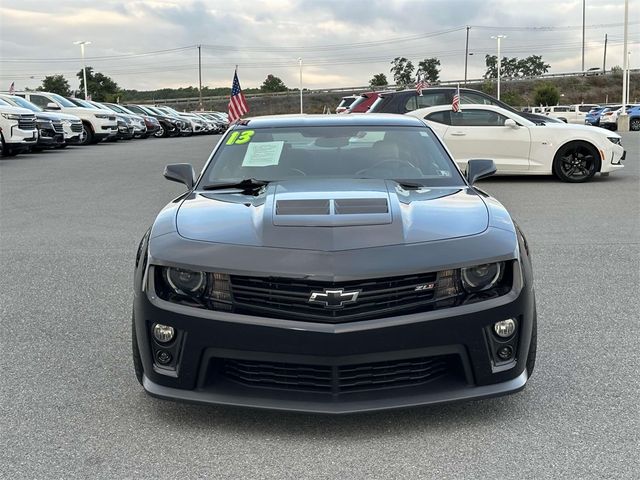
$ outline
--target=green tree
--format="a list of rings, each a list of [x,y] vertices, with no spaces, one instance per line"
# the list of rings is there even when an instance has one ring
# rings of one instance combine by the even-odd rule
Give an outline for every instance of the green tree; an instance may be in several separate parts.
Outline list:
[[[63,75],[52,75],[50,76],[46,76],[42,81],[42,85],[36,90],[49,92],[58,94],[63,96],[67,96],[71,95],[70,85],[66,79]]]
[[[288,89],[284,83],[280,78],[273,75],[269,73],[260,88],[261,92],[276,92],[287,91]]]
[[[439,79],[440,67],[441,63],[437,58],[433,57],[431,58],[426,58],[418,63],[417,76],[419,77],[423,77],[423,79],[430,83],[437,83]]]
[[[526,58],[517,61],[517,68],[519,75],[524,77],[533,76],[539,76],[543,74],[548,72],[550,65],[544,62],[541,56],[537,55],[533,55]]]
[[[378,73],[380,74],[375,74],[370,81],[369,84],[371,88],[382,87],[386,86],[388,85],[388,81],[385,74],[383,73]]]
[[[535,105],[550,106],[557,105],[560,99],[560,95],[557,87],[550,83],[542,83],[535,87],[534,94],[534,101]]]
[[[391,60],[392,67],[390,71],[393,75],[396,85],[400,86],[405,87],[410,84],[413,83],[412,76],[414,69],[412,62],[404,57],[396,57],[392,62]]]
[[[115,101],[119,94],[119,88],[116,82],[109,77],[101,73],[94,73],[93,68],[91,67],[86,67],[86,70],[88,93],[93,101]],[[80,80],[80,91],[84,93],[84,85],[83,72],[81,69],[77,74],[77,76]]]
[[[525,105],[526,103],[523,97],[517,92],[510,91],[502,94],[501,96],[501,100],[511,106],[517,107]]]

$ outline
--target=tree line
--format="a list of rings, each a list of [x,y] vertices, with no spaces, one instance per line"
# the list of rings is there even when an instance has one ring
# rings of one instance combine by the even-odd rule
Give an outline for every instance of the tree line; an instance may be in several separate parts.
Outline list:
[[[149,91],[140,91],[133,89],[121,89],[115,81],[105,74],[95,71],[90,65],[86,70],[88,91],[94,101],[160,100],[197,97],[199,92],[197,87],[167,88]],[[433,85],[440,82],[441,62],[437,57],[425,58],[417,62],[417,67],[407,57],[396,57],[391,62],[390,73],[396,86],[407,88],[421,80]],[[549,71],[550,65],[545,63],[540,55],[533,55],[522,59],[503,57],[501,63],[501,77],[506,78],[537,76]],[[38,90],[54,92],[64,96],[76,95],[81,97],[84,90],[84,79],[82,70],[76,74],[80,82],[80,88],[74,92],[63,75],[46,76]],[[244,93],[270,93],[292,91],[298,91],[298,88],[290,88],[277,76],[269,73],[259,88],[251,88],[243,89]],[[485,55],[486,71],[483,78],[492,79],[497,77],[497,55]],[[206,97],[230,95],[230,87],[211,88],[204,86],[201,94]],[[369,82],[371,88],[385,88],[389,83],[385,73],[373,74]]]

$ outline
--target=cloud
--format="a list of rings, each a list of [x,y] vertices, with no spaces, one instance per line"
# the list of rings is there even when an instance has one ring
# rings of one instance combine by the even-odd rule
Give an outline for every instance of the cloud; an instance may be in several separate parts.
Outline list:
[[[304,59],[305,88],[366,85],[373,74],[383,72],[390,78],[388,62],[396,56],[406,56],[416,63],[423,58],[437,56],[441,61],[443,79],[461,79],[464,73],[465,25],[473,25],[470,36],[469,78],[480,78],[484,72],[484,55],[496,53],[496,42],[489,37],[498,33],[506,33],[508,37],[503,43],[503,55],[522,57],[540,53],[555,72],[580,70],[581,60],[581,29],[566,26],[581,26],[583,2],[547,0],[514,3],[508,0],[435,0],[431,1],[389,0],[271,0],[257,1],[151,0],[84,2],[61,0],[51,3],[40,0],[4,0],[0,8],[0,88],[15,79],[20,88],[38,86],[44,74],[63,73],[76,86],[75,72],[80,69],[79,50],[72,42],[79,39],[92,40],[92,45],[87,48],[88,64],[115,79],[121,87],[142,89],[197,85],[197,45],[202,45],[203,81],[208,86],[229,85],[234,67],[237,63],[244,88],[259,86],[269,72],[280,77],[289,87],[298,85],[298,56]],[[609,33],[608,65],[622,64],[622,26],[587,29],[586,66],[601,65],[603,33]],[[587,6],[587,25],[622,23],[622,4],[616,0],[602,0]],[[637,52],[640,38],[638,25],[630,25],[631,49]],[[557,27],[553,30],[512,29],[535,26]],[[434,37],[426,33],[457,29]],[[152,55],[133,56],[142,52],[160,52]]]

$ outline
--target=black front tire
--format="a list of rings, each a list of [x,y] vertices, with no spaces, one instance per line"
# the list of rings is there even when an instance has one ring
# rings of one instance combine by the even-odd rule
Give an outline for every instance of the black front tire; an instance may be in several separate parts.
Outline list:
[[[559,149],[554,157],[553,166],[553,173],[562,181],[570,183],[581,183],[591,180],[596,173],[600,170],[600,160],[598,151],[589,143],[577,141],[579,142],[570,142]]]
[[[83,129],[81,139],[79,143],[81,145],[89,145],[93,143],[94,143],[94,133],[91,127],[88,123],[84,122],[82,123]]]
[[[635,118],[630,120],[630,130],[633,131],[640,131],[640,118]]]
[[[143,374],[144,372],[140,353],[137,338],[135,324],[135,318],[132,312],[132,318],[131,327],[132,331],[131,335],[132,341],[132,355],[133,361],[134,371],[136,378],[141,386],[143,383]]]

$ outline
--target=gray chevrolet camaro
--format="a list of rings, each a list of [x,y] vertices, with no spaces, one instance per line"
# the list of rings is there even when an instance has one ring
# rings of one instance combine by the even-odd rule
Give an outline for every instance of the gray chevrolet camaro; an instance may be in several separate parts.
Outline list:
[[[284,116],[249,119],[234,125],[218,143],[198,178],[189,164],[168,165],[164,177],[186,184],[187,191],[164,207],[140,243],[136,257],[132,338],[135,373],[145,390],[153,396],[184,401],[327,413],[347,413],[496,396],[521,391],[533,371],[536,352],[536,312],[528,242],[503,206],[472,184],[496,170],[491,160],[470,160],[466,176],[461,173],[440,140],[422,120],[405,116],[373,114],[340,116]]]

